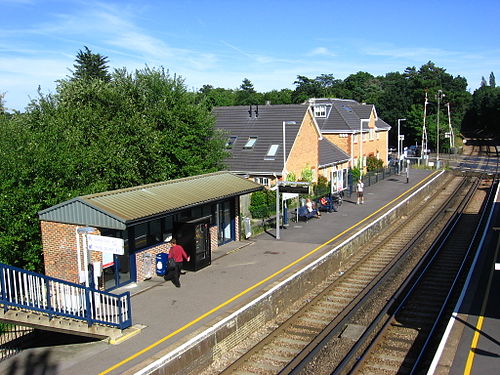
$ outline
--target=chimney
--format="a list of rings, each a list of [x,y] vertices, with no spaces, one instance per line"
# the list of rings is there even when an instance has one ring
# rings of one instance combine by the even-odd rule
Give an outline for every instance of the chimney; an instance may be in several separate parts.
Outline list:
[[[256,104],[255,117],[258,117],[259,111],[258,104]]]
[[[270,100],[266,100],[265,104],[266,106],[270,106],[271,105],[271,101]]]
[[[248,112],[249,114],[250,119],[252,116],[252,105],[250,105],[249,108]]]

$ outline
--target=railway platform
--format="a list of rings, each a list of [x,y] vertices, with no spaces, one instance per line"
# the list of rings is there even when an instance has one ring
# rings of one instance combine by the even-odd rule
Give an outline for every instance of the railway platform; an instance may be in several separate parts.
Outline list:
[[[188,272],[181,276],[182,288],[177,288],[170,282],[156,276],[144,282],[127,286],[132,296],[132,318],[138,333],[113,346],[103,341],[91,341],[50,333],[44,335],[43,344],[28,349],[0,364],[0,373],[9,375],[31,373],[60,374],[116,374],[131,373],[149,358],[159,358],[164,352],[184,343],[257,295],[274,286],[288,274],[292,273],[326,252],[331,241],[340,235],[345,234],[420,185],[431,179],[438,172],[420,169],[413,169],[408,184],[405,175],[393,176],[365,188],[365,204],[357,206],[355,194],[347,196],[338,212],[324,213],[320,219],[312,219],[307,222],[291,223],[288,229],[280,230],[281,240],[275,240],[273,229],[247,241],[235,242],[222,246],[213,254],[211,265],[196,272]]]
[[[497,189],[494,208],[491,212],[489,223],[473,268],[469,273],[467,281],[463,289],[461,297],[454,311],[428,374],[494,375],[499,373],[500,365],[500,252],[500,200]]]

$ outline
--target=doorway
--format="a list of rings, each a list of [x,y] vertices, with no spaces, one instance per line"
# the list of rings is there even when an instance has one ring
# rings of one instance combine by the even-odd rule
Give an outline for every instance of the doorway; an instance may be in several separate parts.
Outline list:
[[[224,244],[235,240],[234,203],[233,201],[225,201],[218,204],[218,216],[217,214],[218,222],[217,221],[218,228],[218,245],[220,246]]]

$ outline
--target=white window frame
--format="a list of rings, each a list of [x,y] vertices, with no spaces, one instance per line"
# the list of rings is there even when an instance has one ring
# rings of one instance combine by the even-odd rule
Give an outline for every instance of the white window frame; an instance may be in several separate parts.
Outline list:
[[[254,177],[254,182],[256,182],[264,186],[270,187],[270,179],[267,177]]]
[[[369,132],[369,140],[374,140],[375,138],[375,131],[374,129],[370,129]]]
[[[317,117],[322,117],[320,118],[326,117],[327,106],[325,105],[315,105],[314,108],[314,116]]]
[[[246,149],[252,149],[255,145],[257,141],[258,137],[249,137],[243,148]]]
[[[269,148],[269,149],[265,157],[265,160],[275,160],[276,155],[278,152],[280,144],[272,144]]]

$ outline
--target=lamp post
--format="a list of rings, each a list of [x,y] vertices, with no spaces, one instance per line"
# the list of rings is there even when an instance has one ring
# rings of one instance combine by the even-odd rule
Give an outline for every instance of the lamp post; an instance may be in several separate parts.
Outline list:
[[[397,147],[398,169],[398,175],[400,172],[400,157],[402,149],[402,142],[404,139],[404,135],[402,139],[400,132],[400,122],[402,121],[406,121],[406,119],[404,117],[403,119],[399,119],[397,120],[398,128],[398,143]]]
[[[295,125],[297,121],[282,121],[282,131],[283,153],[283,165],[282,180],[285,181],[287,172],[286,169],[286,125]],[[279,182],[276,177],[276,187],[275,185],[276,191],[276,239],[280,241],[280,207]]]
[[[443,90],[438,90],[438,92],[436,96],[437,100],[437,136],[436,143],[437,147],[436,148],[437,152],[436,157],[436,168],[440,168],[439,155],[439,119],[440,107],[440,103],[441,99],[445,96],[442,91]]]
[[[360,175],[362,178],[364,169],[362,145],[363,143],[363,125],[362,127],[363,122],[365,122],[369,123],[369,119],[360,119],[360,131],[359,146],[359,150],[360,170]]]

